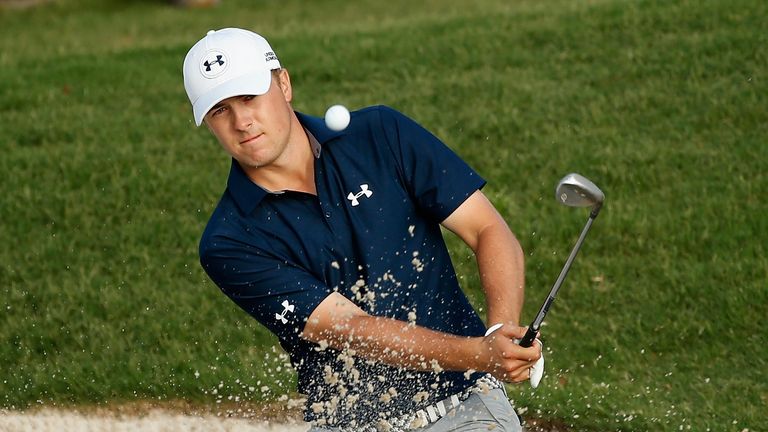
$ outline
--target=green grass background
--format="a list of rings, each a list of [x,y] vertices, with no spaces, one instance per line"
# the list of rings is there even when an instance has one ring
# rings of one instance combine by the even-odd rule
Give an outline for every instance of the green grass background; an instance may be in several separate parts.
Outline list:
[[[510,395],[525,415],[558,421],[579,430],[768,431],[768,359],[766,319],[768,315],[768,178],[767,2],[760,0],[642,1],[614,0],[554,1],[262,1],[226,0],[216,9],[181,10],[159,1],[57,1],[28,11],[0,9],[0,408],[21,409],[39,405],[108,404],[139,400],[185,400],[208,405],[233,400],[270,401],[293,390],[295,380],[272,336],[220,294],[199,268],[196,251],[199,235],[225,184],[229,161],[205,128],[195,129],[181,79],[181,63],[188,48],[209,29],[240,25],[266,34],[293,78],[296,110],[318,115],[335,102],[354,108],[385,103],[407,113],[439,136],[490,181],[485,190],[523,243],[528,258],[525,321],[530,320],[548,291],[586,218],[586,211],[562,208],[554,202],[553,186],[562,175],[576,170],[594,180],[607,193],[606,203],[544,327],[548,372],[538,390],[513,385]],[[479,309],[483,303],[470,251],[454,239],[448,239],[461,279]]]

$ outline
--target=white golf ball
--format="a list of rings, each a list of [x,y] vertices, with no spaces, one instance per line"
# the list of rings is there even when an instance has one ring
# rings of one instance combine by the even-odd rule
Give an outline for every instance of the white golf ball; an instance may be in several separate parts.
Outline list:
[[[347,108],[342,105],[334,105],[329,107],[325,114],[325,122],[328,128],[335,131],[340,131],[345,129],[349,125],[350,119],[350,114]]]

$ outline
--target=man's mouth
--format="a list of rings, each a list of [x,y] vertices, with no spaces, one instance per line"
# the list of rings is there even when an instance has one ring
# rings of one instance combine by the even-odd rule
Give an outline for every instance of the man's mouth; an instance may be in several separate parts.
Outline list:
[[[241,141],[240,140],[240,144],[246,144],[250,142],[252,142],[264,135],[260,133],[249,137]]]

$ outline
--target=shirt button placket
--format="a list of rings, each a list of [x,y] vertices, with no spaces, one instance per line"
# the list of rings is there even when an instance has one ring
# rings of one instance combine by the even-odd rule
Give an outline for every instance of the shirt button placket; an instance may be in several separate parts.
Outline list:
[[[322,201],[318,200],[318,205],[319,203],[321,213],[324,217],[327,229],[331,232],[334,232],[332,224],[332,218],[333,214],[328,204]]]

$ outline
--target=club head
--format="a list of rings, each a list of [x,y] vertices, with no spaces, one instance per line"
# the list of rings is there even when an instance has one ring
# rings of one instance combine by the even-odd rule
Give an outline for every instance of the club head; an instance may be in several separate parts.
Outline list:
[[[604,194],[596,185],[586,178],[576,173],[571,173],[561,179],[556,188],[556,199],[563,205],[574,207],[593,207],[593,214],[601,207],[604,199]]]

